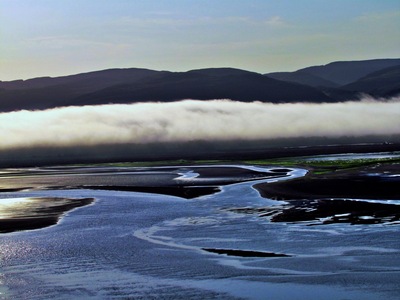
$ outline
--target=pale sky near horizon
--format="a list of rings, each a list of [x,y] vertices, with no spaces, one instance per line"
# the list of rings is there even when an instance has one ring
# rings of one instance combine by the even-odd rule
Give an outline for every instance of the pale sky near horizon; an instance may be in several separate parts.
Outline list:
[[[0,81],[23,79],[44,76],[58,76],[111,68],[121,68],[138,67],[159,70],[182,71],[199,68],[229,66],[264,73],[276,71],[291,71],[312,65],[318,65],[340,60],[358,60],[380,58],[400,58],[400,0],[394,0],[275,0],[203,0],[144,0],[0,0]]]

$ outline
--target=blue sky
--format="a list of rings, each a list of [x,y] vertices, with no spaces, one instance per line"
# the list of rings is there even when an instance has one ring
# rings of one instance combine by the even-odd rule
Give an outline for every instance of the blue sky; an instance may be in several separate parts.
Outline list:
[[[339,60],[356,60],[391,57],[400,57],[400,1],[396,0],[294,0],[266,0],[260,1],[216,0],[212,1],[190,0],[112,0],[0,0],[0,80],[23,79],[47,75],[56,76],[109,68],[139,67],[160,70],[183,71],[198,68],[229,66],[264,73],[275,71],[292,71],[306,66],[323,64]]]

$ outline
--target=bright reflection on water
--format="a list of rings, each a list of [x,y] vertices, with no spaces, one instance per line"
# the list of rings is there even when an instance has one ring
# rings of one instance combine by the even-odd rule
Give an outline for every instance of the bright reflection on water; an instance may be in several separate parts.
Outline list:
[[[28,198],[11,198],[9,199],[0,199],[0,219],[10,218],[15,217],[22,214],[26,209],[30,202],[34,201],[34,199]]]
[[[35,231],[14,232],[0,236],[0,299],[232,299],[236,297],[244,299],[398,299],[400,292],[398,285],[398,276],[400,269],[398,227],[383,225],[368,226],[337,224],[318,226],[308,226],[300,222],[296,224],[272,223],[258,215],[233,213],[226,209],[237,207],[257,208],[272,205],[279,205],[278,201],[262,198],[252,186],[257,182],[294,179],[305,175],[306,170],[292,169],[287,176],[226,185],[217,193],[200,197],[189,201],[178,197],[146,193],[84,189],[28,191],[5,193],[3,197],[19,197],[11,199],[0,199],[3,214],[7,206],[14,211],[32,205],[51,205],[58,199],[96,198],[96,202],[67,215],[58,225]],[[202,248],[250,250],[288,254],[292,257],[268,258],[230,256],[207,253]],[[103,178],[97,174],[96,179],[117,180],[115,172]],[[187,173],[195,181],[194,171],[190,174],[190,167]],[[1,285],[9,286],[9,291],[2,290]],[[259,171],[270,171],[266,168]]]
[[[306,162],[307,161],[327,161],[348,160],[355,160],[376,159],[392,159],[399,158],[400,156],[400,152],[382,152],[380,153],[349,153],[330,155],[318,155],[310,157],[305,157]]]

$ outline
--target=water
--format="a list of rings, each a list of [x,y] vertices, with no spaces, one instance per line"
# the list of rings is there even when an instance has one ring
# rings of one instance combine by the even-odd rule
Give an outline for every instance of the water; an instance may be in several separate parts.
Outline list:
[[[398,281],[400,270],[400,240],[397,227],[383,224],[371,226],[338,224],[311,227],[304,224],[271,223],[266,219],[253,214],[248,215],[235,213],[226,210],[235,207],[260,207],[279,204],[275,201],[262,198],[251,186],[258,182],[269,180],[286,180],[288,177],[257,180],[224,186],[221,192],[191,200],[170,196],[132,192],[89,190],[52,190],[3,193],[1,198],[45,197],[96,198],[96,203],[68,212],[57,225],[37,230],[4,234],[0,236],[1,267],[0,272],[0,299],[223,299],[398,299],[400,292]],[[287,254],[292,257],[263,258],[228,256],[205,252],[202,248],[251,250]],[[196,174],[188,170],[181,178],[196,180]],[[290,176],[303,176],[306,171],[294,168]]]
[[[348,160],[353,160],[374,159],[396,159],[400,157],[400,152],[382,152],[378,153],[374,152],[375,153],[349,153],[330,155],[318,155],[310,157],[305,157],[303,158],[307,161],[327,161]]]

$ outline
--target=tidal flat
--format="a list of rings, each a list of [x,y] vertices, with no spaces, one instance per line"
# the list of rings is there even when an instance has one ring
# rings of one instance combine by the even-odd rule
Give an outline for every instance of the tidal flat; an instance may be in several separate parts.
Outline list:
[[[271,161],[245,162],[139,167],[130,165],[60,166],[31,168],[3,169],[0,174],[0,280],[0,299],[205,299],[398,299],[400,292],[398,281],[400,273],[400,208],[400,152],[385,152],[373,157],[371,153],[304,157]],[[46,216],[53,222],[32,222]]]

